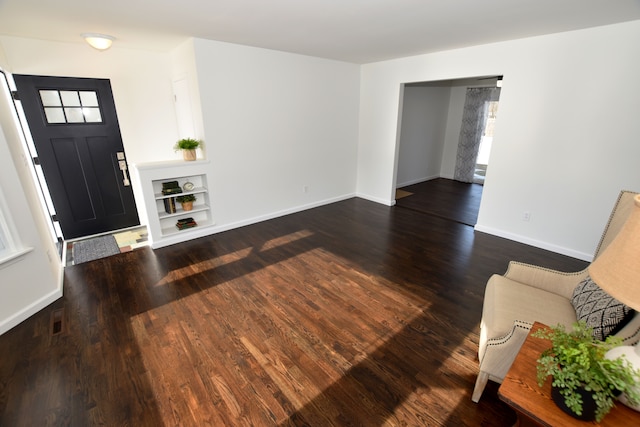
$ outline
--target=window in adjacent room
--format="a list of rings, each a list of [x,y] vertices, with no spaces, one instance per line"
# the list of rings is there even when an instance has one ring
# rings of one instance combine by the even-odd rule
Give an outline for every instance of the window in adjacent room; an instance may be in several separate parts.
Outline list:
[[[496,121],[499,101],[489,101],[487,107],[487,118],[478,153],[474,178],[474,182],[483,183],[487,167],[493,139],[493,134]]]
[[[10,217],[7,203],[1,188],[0,189],[0,268],[5,264],[20,257],[33,250],[33,248],[21,246],[22,245],[17,234],[17,230]]]
[[[0,265],[18,257],[29,251],[30,249],[25,250],[19,247],[11,231],[10,220],[5,216],[8,211],[2,191],[0,189]]]

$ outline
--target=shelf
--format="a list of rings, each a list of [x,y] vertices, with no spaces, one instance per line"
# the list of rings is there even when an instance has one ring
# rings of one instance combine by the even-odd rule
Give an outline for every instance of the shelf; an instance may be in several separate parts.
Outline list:
[[[166,227],[162,229],[162,233],[164,236],[168,236],[181,234],[185,234],[189,232],[198,231],[200,229],[214,225],[211,221],[197,221],[199,224],[194,227],[188,228],[180,230],[176,227],[174,222],[173,227]]]
[[[158,212],[158,218],[161,220],[174,217],[181,216],[189,216],[189,214],[194,214],[198,212],[209,211],[210,207],[207,205],[196,205],[192,210],[186,211],[181,208],[177,208],[176,212],[171,214],[164,212]]]
[[[152,247],[155,248],[181,242],[213,233],[212,228],[215,223],[213,218],[209,192],[210,184],[207,176],[209,165],[208,161],[185,162],[181,161],[173,162],[159,162],[148,164],[135,165],[145,202],[148,229]],[[196,195],[196,200],[192,210],[184,211],[179,202],[175,201],[176,213],[167,213],[164,206],[167,200],[191,194]],[[178,185],[181,189],[187,181],[194,184],[193,190],[170,194],[162,194],[163,184],[176,180]],[[192,217],[198,225],[194,227],[181,230],[177,229],[175,225],[178,219]]]
[[[184,191],[180,193],[177,193],[165,195],[161,193],[155,193],[154,196],[156,200],[162,200],[168,198],[175,197],[192,194],[196,194],[205,193],[209,190],[203,187],[199,187],[189,191]]]

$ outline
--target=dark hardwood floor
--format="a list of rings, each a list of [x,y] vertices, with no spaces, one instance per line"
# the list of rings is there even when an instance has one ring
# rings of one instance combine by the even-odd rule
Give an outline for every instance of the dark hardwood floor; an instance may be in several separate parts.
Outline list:
[[[476,353],[484,286],[491,274],[504,272],[511,258],[572,272],[586,266],[584,262],[474,231],[472,227],[438,216],[400,207],[389,207],[356,198],[157,250],[145,248],[66,268],[63,298],[0,337],[0,426],[503,426],[513,425],[516,415],[496,398],[497,384],[490,383],[478,405],[470,401],[477,370]]]
[[[479,184],[471,184],[443,178],[438,178],[403,187],[402,190],[413,193],[409,196],[397,199],[396,206],[415,210],[424,213],[448,219],[472,226],[476,226],[482,196],[483,186]]]

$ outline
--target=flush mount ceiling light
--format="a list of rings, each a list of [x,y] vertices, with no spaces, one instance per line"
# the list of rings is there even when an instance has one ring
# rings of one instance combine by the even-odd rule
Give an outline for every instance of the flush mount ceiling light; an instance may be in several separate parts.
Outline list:
[[[112,43],[115,38],[109,35],[94,33],[84,33],[80,35],[86,40],[89,45],[98,50],[103,51],[108,49],[111,47]]]

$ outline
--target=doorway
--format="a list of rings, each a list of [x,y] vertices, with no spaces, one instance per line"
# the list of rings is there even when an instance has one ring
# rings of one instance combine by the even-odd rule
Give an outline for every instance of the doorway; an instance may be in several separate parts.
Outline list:
[[[458,158],[459,145],[468,88],[474,90],[495,89],[500,76],[488,77],[481,76],[461,79],[407,83],[403,85],[402,105],[400,110],[396,173],[396,188],[416,194],[433,187],[429,185],[417,185],[437,180],[454,180]],[[464,194],[473,194],[467,209],[475,205],[479,211],[479,202],[482,192],[482,186],[488,165],[492,138],[483,138],[484,143],[471,162],[471,177],[459,185],[468,186],[476,191],[458,192],[458,197],[465,197]],[[396,204],[418,203],[409,196],[401,201],[396,197]],[[495,113],[487,123],[486,129],[492,131],[495,124]],[[477,215],[477,211],[470,218],[459,222],[470,223]],[[451,186],[459,187],[454,181]],[[497,111],[497,103],[492,111]],[[457,214],[452,212],[453,218]],[[427,202],[429,197],[425,195]]]
[[[53,220],[59,224],[64,239],[68,240],[135,226],[140,224],[129,176],[127,163],[109,79],[99,79],[21,75],[13,75],[17,90],[17,97],[21,102],[37,155],[33,162],[41,167],[55,212]]]

